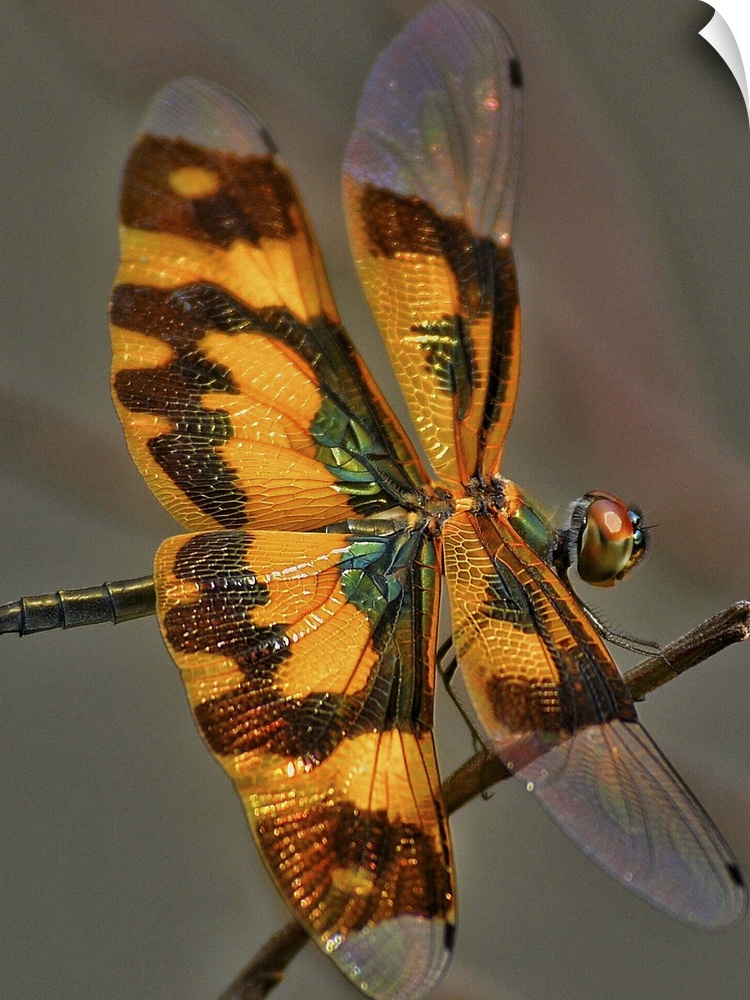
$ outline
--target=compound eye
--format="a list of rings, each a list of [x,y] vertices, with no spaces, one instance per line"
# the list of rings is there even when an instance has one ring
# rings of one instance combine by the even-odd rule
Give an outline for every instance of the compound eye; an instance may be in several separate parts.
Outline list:
[[[597,586],[612,586],[626,575],[643,555],[646,548],[646,537],[639,511],[629,508],[620,499],[602,492],[591,492],[579,501],[580,526],[577,539],[577,566],[579,575],[584,581]]]

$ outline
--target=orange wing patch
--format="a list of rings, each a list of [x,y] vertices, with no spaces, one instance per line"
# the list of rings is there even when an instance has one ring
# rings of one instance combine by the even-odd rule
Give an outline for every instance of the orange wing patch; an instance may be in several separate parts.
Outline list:
[[[451,596],[456,651],[466,685],[484,729],[510,767],[516,769],[547,746],[549,739],[557,741],[585,726],[615,718],[636,719],[631,697],[595,628],[586,617],[570,591],[503,517],[490,517],[467,513],[448,518],[443,531],[446,576]]]

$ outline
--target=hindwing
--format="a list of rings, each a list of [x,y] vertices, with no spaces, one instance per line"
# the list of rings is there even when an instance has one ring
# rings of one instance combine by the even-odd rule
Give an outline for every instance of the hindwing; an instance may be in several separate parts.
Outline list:
[[[402,529],[388,532],[382,523],[365,522],[355,534],[219,531],[171,538],[160,547],[155,566],[158,616],[168,649],[179,666],[197,724],[210,750],[234,782],[265,863],[285,899],[319,945],[360,988],[376,997],[424,997],[444,970],[452,939],[454,913],[451,858],[446,818],[441,803],[432,734],[436,606],[439,592],[435,548],[429,538]]]
[[[121,201],[121,261],[111,299],[113,396],[136,464],[159,499],[184,526],[192,529],[245,527],[310,529],[380,512],[412,499],[425,477],[414,451],[342,328],[326,280],[320,256],[295,187],[262,125],[238,100],[218,86],[195,80],[182,80],[166,86],[155,99],[125,169]]]

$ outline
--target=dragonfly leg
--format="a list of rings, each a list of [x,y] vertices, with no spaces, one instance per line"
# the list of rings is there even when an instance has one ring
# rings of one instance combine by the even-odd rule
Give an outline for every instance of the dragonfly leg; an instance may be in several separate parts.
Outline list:
[[[649,656],[661,649],[660,644],[651,640],[639,639],[614,630],[604,622],[586,605],[582,604],[584,611],[589,619],[603,638],[614,645],[639,654]]]
[[[461,715],[471,734],[475,753],[488,749],[486,741],[480,732],[468,708],[453,688],[453,684],[458,666],[458,662],[453,649],[452,635],[439,648],[437,654],[437,667],[447,692]]]

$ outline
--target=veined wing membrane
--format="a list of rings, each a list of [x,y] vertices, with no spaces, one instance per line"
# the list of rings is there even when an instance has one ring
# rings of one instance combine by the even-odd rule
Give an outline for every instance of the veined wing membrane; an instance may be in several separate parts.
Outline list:
[[[311,529],[388,510],[412,496],[425,477],[412,448],[340,325],[316,244],[291,177],[277,156],[265,129],[241,103],[222,88],[197,80],[181,80],[169,85],[155,98],[125,169],[121,203],[121,262],[111,300],[113,394],[134,461],[161,502],[187,528],[244,527]]]
[[[369,521],[357,534],[217,531],[168,539],[158,552],[155,569],[159,621],[169,650],[179,667],[197,724],[210,749],[234,782],[264,860],[282,895],[316,942],[365,993],[380,998],[424,998],[445,969],[452,939],[454,912],[450,847],[433,746],[434,655],[438,583],[435,546],[428,537]]]
[[[449,518],[444,527],[445,566],[453,616],[454,644],[467,689],[492,748],[535,795],[554,820],[589,856],[623,884],[680,920],[706,927],[726,926],[741,918],[747,906],[746,891],[736,861],[715,826],[641,726],[628,691],[596,630],[572,593],[504,518],[462,514]]]
[[[428,458],[440,478],[463,485],[476,473],[493,474],[499,467],[501,451],[514,406],[519,364],[520,320],[514,262],[510,247],[512,215],[520,148],[520,68],[506,33],[489,13],[471,4],[435,4],[413,21],[379,59],[368,81],[344,164],[344,191],[350,239],[361,279]]]

